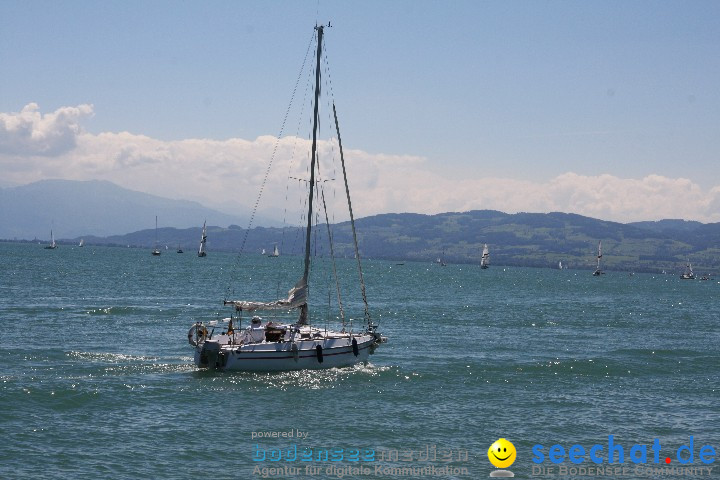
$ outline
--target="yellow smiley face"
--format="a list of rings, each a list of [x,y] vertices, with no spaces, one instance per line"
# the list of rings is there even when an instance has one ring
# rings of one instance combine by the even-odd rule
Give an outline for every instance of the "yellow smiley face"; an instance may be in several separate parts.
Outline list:
[[[516,456],[516,450],[513,444],[504,438],[500,438],[489,447],[488,454],[489,461],[497,468],[507,468],[514,463]]]

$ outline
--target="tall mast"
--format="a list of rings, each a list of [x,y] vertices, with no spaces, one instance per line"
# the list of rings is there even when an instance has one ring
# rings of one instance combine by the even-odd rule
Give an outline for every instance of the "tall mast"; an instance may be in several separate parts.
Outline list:
[[[309,183],[310,187],[308,205],[307,224],[305,250],[304,271],[302,283],[307,285],[309,275],[310,261],[313,200],[315,185],[315,171],[317,147],[317,134],[319,119],[319,100],[321,84],[320,83],[321,70],[320,66],[322,50],[323,26],[316,26],[317,34],[317,58],[315,80],[315,94],[312,149],[311,154],[310,179]],[[304,325],[308,323],[308,308],[306,303],[301,307],[299,323]]]

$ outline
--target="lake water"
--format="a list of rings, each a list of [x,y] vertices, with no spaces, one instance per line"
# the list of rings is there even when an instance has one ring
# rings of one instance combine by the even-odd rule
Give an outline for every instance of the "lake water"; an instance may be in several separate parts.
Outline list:
[[[196,370],[185,334],[192,322],[230,314],[221,305],[226,294],[261,300],[284,294],[298,278],[280,278],[276,272],[300,259],[255,257],[210,252],[206,258],[166,251],[158,258],[141,249],[62,246],[53,252],[38,245],[0,243],[0,361],[0,439],[0,478],[198,478],[231,479],[266,478],[489,478],[488,447],[501,436],[514,443],[518,457],[510,468],[519,478],[564,478],[536,467],[578,466],[566,457],[561,465],[549,461],[549,446],[602,445],[607,468],[609,435],[624,448],[625,466],[637,466],[629,458],[633,445],[647,444],[647,465],[678,468],[677,449],[693,440],[693,466],[713,466],[720,463],[720,284],[716,281],[682,281],[676,276],[609,272],[598,279],[588,271],[511,268],[405,262],[367,261],[363,264],[372,318],[390,340],[376,351],[369,364],[348,369],[278,374],[221,373]],[[701,463],[700,449],[707,444],[714,447],[716,463]],[[347,304],[351,317],[362,319],[361,303],[354,299]],[[354,278],[352,258],[341,262],[341,276]],[[533,446],[542,445],[544,464],[533,463]],[[653,440],[661,442],[660,464],[653,463]],[[313,323],[327,322],[327,312],[318,305]],[[328,294],[319,289],[310,294],[326,305]],[[709,474],[695,478],[720,478],[719,466]],[[586,453],[583,467],[596,466]]]

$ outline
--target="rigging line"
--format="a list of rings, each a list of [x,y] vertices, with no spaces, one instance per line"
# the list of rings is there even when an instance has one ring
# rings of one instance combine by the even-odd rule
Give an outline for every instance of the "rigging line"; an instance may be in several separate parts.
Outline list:
[[[303,96],[303,100],[300,103],[300,108],[297,125],[295,131],[294,139],[289,162],[288,163],[288,176],[290,179],[295,178],[290,175],[295,165],[296,153],[298,151],[298,143],[301,138],[300,131],[303,120],[305,117],[305,109],[309,92],[311,91],[313,75],[312,69],[308,69],[306,76],[306,83]],[[294,249],[297,244],[298,237],[298,233],[293,224],[293,228],[296,232],[294,240],[290,240],[292,248],[286,248],[286,227],[281,230],[281,251],[295,251]],[[289,180],[286,184],[285,199],[283,211],[283,226],[287,227],[288,224],[287,219],[289,200],[288,194],[290,185]],[[282,278],[283,269],[276,269],[276,281],[279,289],[281,280],[286,280],[287,274]],[[306,60],[310,51],[311,41],[306,52]],[[303,67],[300,74],[305,70],[305,63],[303,63]]]
[[[367,299],[358,245],[353,212],[352,208],[344,158],[338,120],[334,101],[333,104],[333,111],[336,129],[341,162],[348,204],[351,226],[353,235],[355,254],[357,261],[361,287],[361,291],[364,304],[366,322],[368,327],[370,327],[371,321]]]
[[[325,97],[326,101],[328,122],[332,122],[330,115],[331,107],[334,103],[334,95],[329,58],[328,48],[326,45],[323,51],[324,65],[324,70],[325,74],[323,78],[326,93]],[[332,181],[337,177],[337,167],[335,145],[337,138],[333,138],[331,133],[331,137],[328,142],[330,151],[329,155],[332,166]],[[336,198],[336,191],[333,187],[333,198]],[[333,211],[333,223],[335,220],[335,215]]]
[[[325,76],[324,80],[328,91],[327,97],[334,100],[334,92],[332,88],[332,80],[330,72],[330,66],[329,59],[330,55],[328,53],[328,48],[326,45],[323,52],[324,56]]]
[[[324,192],[324,188],[319,184],[319,189],[325,215],[325,222],[327,230],[333,273],[336,285],[338,305],[343,327],[343,333],[345,330],[345,316],[341,298],[341,292],[339,280],[337,272],[335,255],[334,254],[334,245],[332,231],[328,216]]]
[[[225,301],[229,298],[231,292],[234,293],[234,289],[232,286],[237,280],[237,272],[239,268],[240,257],[244,251],[248,236],[253,224],[256,213],[275,158],[278,148],[297,90],[303,72],[316,34],[313,32],[304,57],[300,71],[297,78],[292,92],[290,101],[286,110],[277,139],[274,146],[272,154],[264,175],[255,204],[254,204],[247,228],[244,234],[240,249],[233,268],[236,273],[231,277],[230,282],[226,290]]]

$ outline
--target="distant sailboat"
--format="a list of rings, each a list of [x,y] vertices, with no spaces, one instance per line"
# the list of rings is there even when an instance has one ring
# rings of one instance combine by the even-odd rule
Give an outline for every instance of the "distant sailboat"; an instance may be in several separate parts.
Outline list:
[[[692,270],[692,267],[690,262],[688,258],[688,260],[685,272],[679,277],[682,279],[695,279],[695,276]]]
[[[597,263],[597,267],[595,271],[593,272],[593,276],[599,276],[605,273],[601,271],[601,266],[602,250],[601,241],[600,239],[598,246]]]
[[[277,245],[275,245],[272,253],[267,256],[272,257],[279,257],[280,255],[279,250]]]
[[[198,257],[204,257],[207,255],[205,250],[206,246],[207,237],[206,230],[206,221],[204,221],[202,232],[201,240],[199,248],[198,253],[197,252]]]
[[[442,254],[442,255],[436,259],[436,263],[440,265],[441,266],[446,266],[446,264],[444,260],[444,248]]]
[[[261,254],[261,255],[265,256],[263,255],[266,255],[266,251],[263,247]]]
[[[481,260],[480,265],[482,269],[486,269],[489,268],[489,261],[490,263],[489,256],[490,258],[489,253],[488,245],[484,244]]]
[[[563,268],[563,266],[561,261],[559,261],[558,263],[558,267],[561,271]]]
[[[46,249],[54,249],[58,248],[54,238],[53,230],[51,228],[51,244],[44,247]]]
[[[158,256],[161,255],[161,252],[159,248],[158,249],[157,230],[157,215],[156,218],[155,237],[155,246],[152,252],[153,257],[154,256]]]
[[[81,239],[79,243],[78,247],[84,247],[84,239]]]
[[[178,245],[177,253],[184,253],[184,252],[181,247],[180,242]]]

